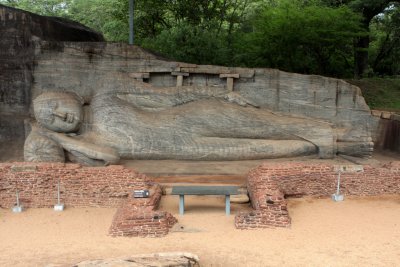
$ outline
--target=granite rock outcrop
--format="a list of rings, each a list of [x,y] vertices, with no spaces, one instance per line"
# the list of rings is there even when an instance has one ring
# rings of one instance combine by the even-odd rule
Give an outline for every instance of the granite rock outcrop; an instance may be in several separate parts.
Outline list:
[[[159,159],[168,158],[222,160],[281,157],[316,154],[323,158],[334,157],[336,153],[362,157],[371,155],[377,124],[362,96],[360,89],[342,80],[320,76],[289,73],[273,69],[256,69],[200,65],[171,61],[138,47],[120,43],[105,43],[101,35],[79,24],[55,18],[44,17],[0,5],[0,30],[9,36],[2,41],[2,46],[7,48],[1,55],[0,64],[9,75],[0,76],[0,113],[8,130],[0,139],[4,141],[25,139],[31,129],[37,134],[59,144],[66,153],[65,159],[91,165],[114,163],[120,158]],[[79,130],[72,133],[50,131],[32,108],[33,100],[50,93],[70,94],[79,99],[82,105],[82,118],[79,122]],[[108,117],[116,111],[126,115],[122,121]],[[55,111],[57,117],[68,122],[73,116]],[[142,119],[139,124],[131,119],[133,114],[138,114]],[[188,119],[180,120],[183,114],[191,113],[193,118]],[[23,125],[22,121],[28,118],[37,120]],[[114,110],[104,110],[110,103]],[[132,109],[140,110],[139,114],[133,113]],[[27,147],[37,147],[28,142]],[[210,133],[203,129],[214,129]],[[103,151],[100,147],[106,147],[108,151]],[[225,115],[220,109],[228,110]],[[18,124],[13,121],[18,116]],[[121,138],[122,142],[113,142]],[[74,144],[67,144],[72,139]],[[143,134],[138,136],[136,130]]]

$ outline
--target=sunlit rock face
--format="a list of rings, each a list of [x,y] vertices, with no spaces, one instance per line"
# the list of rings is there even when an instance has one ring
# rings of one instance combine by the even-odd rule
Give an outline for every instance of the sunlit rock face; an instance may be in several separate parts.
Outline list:
[[[29,113],[31,100],[32,86],[34,82],[34,77],[33,72],[36,65],[35,60],[35,51],[38,49],[40,40],[45,40],[57,42],[70,41],[84,42],[101,41],[105,41],[102,35],[78,23],[64,19],[58,18],[41,16],[2,5],[0,5],[0,115],[0,160],[18,159],[22,160],[22,148],[25,137],[24,124],[24,119],[29,118]],[[54,49],[58,49],[55,45]]]
[[[18,42],[21,58],[15,60],[20,68],[9,75],[19,87],[9,83],[0,87],[3,94],[0,110],[3,114],[11,111],[26,118],[30,116],[34,122],[24,127],[29,131],[33,124],[33,133],[49,139],[52,147],[54,141],[65,151],[66,159],[91,165],[115,163],[121,158],[138,159],[238,160],[245,159],[287,157],[315,154],[321,158],[330,158],[339,153],[363,157],[372,154],[373,139],[377,124],[363,98],[359,89],[341,80],[319,76],[288,73],[273,69],[255,69],[199,65],[170,61],[136,46],[114,43],[104,43],[100,35],[78,24],[50,19],[0,6],[0,26],[3,32],[13,20],[16,36],[29,36],[26,42]],[[46,98],[50,94],[58,100],[57,91],[77,101],[76,106],[65,108],[65,101],[54,101],[49,97],[49,103],[35,109],[31,104],[33,100]],[[79,32],[77,39],[73,39],[73,31]],[[43,121],[44,108],[48,116]],[[45,122],[55,122],[56,126],[51,126]],[[23,137],[22,127],[17,132]],[[35,142],[35,138],[28,138],[29,142]],[[50,21],[48,27],[42,21]],[[13,53],[5,53],[9,59]],[[79,109],[79,115],[71,111]],[[31,144],[24,144],[29,147],[38,147]]]

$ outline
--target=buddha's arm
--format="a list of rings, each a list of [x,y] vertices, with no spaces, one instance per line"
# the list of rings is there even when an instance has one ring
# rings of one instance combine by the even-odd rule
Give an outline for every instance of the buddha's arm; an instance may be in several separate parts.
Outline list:
[[[66,135],[62,133],[58,133],[40,129],[39,132],[44,135],[50,138],[58,143],[66,150],[74,154],[78,154],[86,157],[90,159],[99,160],[103,161],[107,164],[116,164],[119,160],[119,156],[118,152],[114,149],[109,147],[101,146],[80,140]]]

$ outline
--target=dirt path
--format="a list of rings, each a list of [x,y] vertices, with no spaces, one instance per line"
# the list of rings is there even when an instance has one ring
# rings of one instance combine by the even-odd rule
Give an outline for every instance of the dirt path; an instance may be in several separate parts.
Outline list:
[[[186,201],[186,215],[178,216],[178,199],[173,196],[167,196],[162,199],[161,209],[170,211],[177,217],[186,232],[174,232],[163,238],[152,239],[148,238],[112,238],[106,235],[116,209],[93,208],[81,209],[67,209],[60,214],[48,209],[30,209],[21,214],[14,214],[8,210],[0,209],[0,266],[44,266],[49,263],[62,264],[70,264],[89,259],[117,257],[143,253],[178,251],[187,251],[199,255],[203,266],[396,266],[400,261],[400,196],[357,198],[346,198],[344,202],[336,203],[328,199],[293,199],[289,201],[289,210],[292,220],[292,229],[236,230],[233,224],[234,216],[224,216],[224,199],[209,197],[188,197]],[[234,205],[232,212],[247,208],[242,205]]]

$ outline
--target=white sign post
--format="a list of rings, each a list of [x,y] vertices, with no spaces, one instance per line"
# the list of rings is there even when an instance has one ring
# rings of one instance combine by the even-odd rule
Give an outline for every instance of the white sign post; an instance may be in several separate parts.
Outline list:
[[[341,201],[345,200],[344,199],[344,196],[340,194],[340,184],[341,174],[341,170],[338,171],[338,172],[337,189],[335,194],[332,194],[332,200],[336,202]]]
[[[23,207],[20,205],[19,198],[19,193],[17,188],[16,193],[16,204],[12,209],[13,212],[16,213],[21,213],[23,211]]]
[[[58,179],[57,190],[57,203],[58,204],[54,205],[54,211],[63,211],[64,209],[64,204],[61,204],[60,201],[60,179]]]

